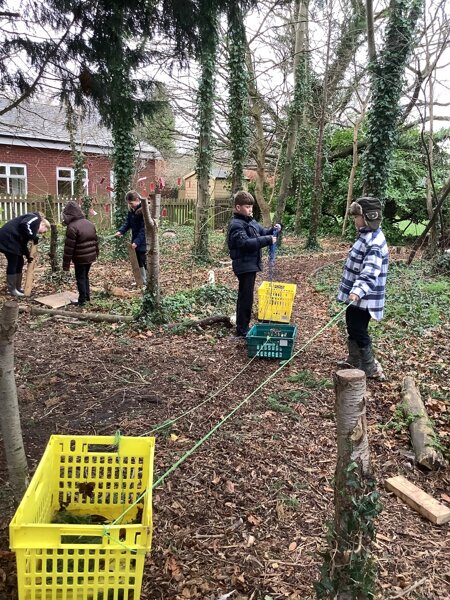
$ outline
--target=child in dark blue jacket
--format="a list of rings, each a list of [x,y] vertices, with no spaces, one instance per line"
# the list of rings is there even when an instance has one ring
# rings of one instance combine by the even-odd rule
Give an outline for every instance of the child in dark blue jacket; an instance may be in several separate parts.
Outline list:
[[[239,282],[238,295],[236,311],[236,337],[245,337],[249,330],[253,302],[256,273],[262,270],[262,248],[276,243],[275,231],[279,231],[282,227],[278,224],[270,228],[263,228],[253,217],[253,208],[255,201],[252,195],[245,191],[238,191],[234,197],[234,214],[228,229],[228,243],[233,271]]]
[[[120,238],[131,228],[131,241],[132,245],[135,250],[144,286],[146,283],[146,254],[147,250],[146,241],[144,220],[142,212],[141,201],[140,195],[135,191],[131,190],[126,194],[125,198],[128,205],[128,212],[126,221],[115,235]]]

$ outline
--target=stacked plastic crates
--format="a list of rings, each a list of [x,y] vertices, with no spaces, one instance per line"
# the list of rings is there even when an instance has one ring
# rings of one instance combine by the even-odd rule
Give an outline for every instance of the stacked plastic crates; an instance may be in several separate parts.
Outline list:
[[[289,324],[296,292],[296,285],[278,282],[263,281],[258,290],[258,318],[261,322],[256,324],[251,328],[246,337],[247,343],[248,357],[255,357],[272,358],[285,360],[291,357],[297,333],[297,326]]]
[[[153,479],[154,438],[91,436],[63,436],[53,435],[50,439],[44,454],[10,525],[10,547],[16,552],[19,600],[139,600],[141,588],[145,557],[151,548],[152,520],[151,487]]]

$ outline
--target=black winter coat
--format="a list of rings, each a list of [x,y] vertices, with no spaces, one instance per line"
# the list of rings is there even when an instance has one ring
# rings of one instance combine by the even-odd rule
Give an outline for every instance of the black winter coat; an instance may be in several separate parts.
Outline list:
[[[262,271],[262,255],[261,248],[272,245],[272,241],[273,228],[264,228],[252,217],[248,217],[235,213],[229,225],[228,232],[228,244],[233,270],[236,275],[249,272],[255,272]]]
[[[33,240],[36,244],[38,241],[38,232],[41,221],[41,218],[38,213],[27,213],[27,214],[17,217],[9,221],[4,226],[0,228],[0,251],[16,255],[29,257],[28,241]]]
[[[99,252],[99,248],[95,225],[83,216],[84,214],[79,206],[71,200],[65,207],[63,211],[63,221],[67,226],[63,260],[63,270],[69,270],[71,261],[75,264],[91,264],[97,259]]]
[[[139,252],[146,252],[146,241],[144,221],[141,204],[134,209],[129,210],[128,212],[126,221],[119,230],[122,235],[126,233],[131,228],[131,241],[136,244],[136,250]]]

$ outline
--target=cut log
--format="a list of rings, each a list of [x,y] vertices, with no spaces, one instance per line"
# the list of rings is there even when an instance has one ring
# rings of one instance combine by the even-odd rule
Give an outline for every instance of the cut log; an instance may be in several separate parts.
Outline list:
[[[431,423],[419,392],[412,377],[408,376],[403,379],[401,397],[402,395],[402,406],[405,416],[408,421],[412,444],[414,451],[417,463],[431,470],[446,466],[447,463],[441,452],[435,447],[436,433]]]
[[[403,500],[409,505],[433,523],[439,525],[450,521],[450,509],[436,500],[431,496],[402,476],[397,476],[385,480],[385,487]]]
[[[133,322],[134,317],[130,316],[117,315],[97,313],[91,313],[74,311],[70,311],[55,309],[47,309],[33,306],[29,309],[28,307],[20,307],[20,312],[31,312],[31,314],[36,315],[62,316],[82,320],[98,322],[108,322],[112,323],[123,322]]]
[[[30,256],[34,260],[30,263],[28,263],[27,269],[25,277],[24,295],[28,298],[31,294],[33,285],[34,273],[36,267],[38,262],[38,246],[35,244],[33,244],[30,251]]]
[[[138,287],[141,288],[143,287],[143,281],[139,266],[137,257],[136,252],[131,243],[128,242],[127,246],[129,259],[131,264],[134,278]]]

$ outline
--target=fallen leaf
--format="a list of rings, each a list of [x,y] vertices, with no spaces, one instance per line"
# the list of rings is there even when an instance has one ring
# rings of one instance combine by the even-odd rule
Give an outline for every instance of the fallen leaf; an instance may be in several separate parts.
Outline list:
[[[291,543],[288,548],[289,551],[291,552],[295,551],[297,547],[297,543],[295,542],[291,542]]]
[[[235,487],[233,483],[230,481],[228,479],[225,485],[225,488],[227,492],[233,494],[235,491]]]
[[[447,502],[450,502],[450,498],[447,494],[443,493],[442,495],[441,493],[441,499],[442,499]]]
[[[178,440],[179,436],[175,435],[177,434],[171,433],[170,436],[170,440],[174,442]]]
[[[247,521],[253,525],[257,526],[261,524],[261,519],[251,514],[247,516]]]
[[[252,546],[255,542],[255,537],[253,535],[249,535],[247,539],[247,547],[248,547]]]
[[[57,396],[52,396],[54,397],[49,397],[44,403],[47,408],[49,408],[58,404],[61,402],[61,398]]]

